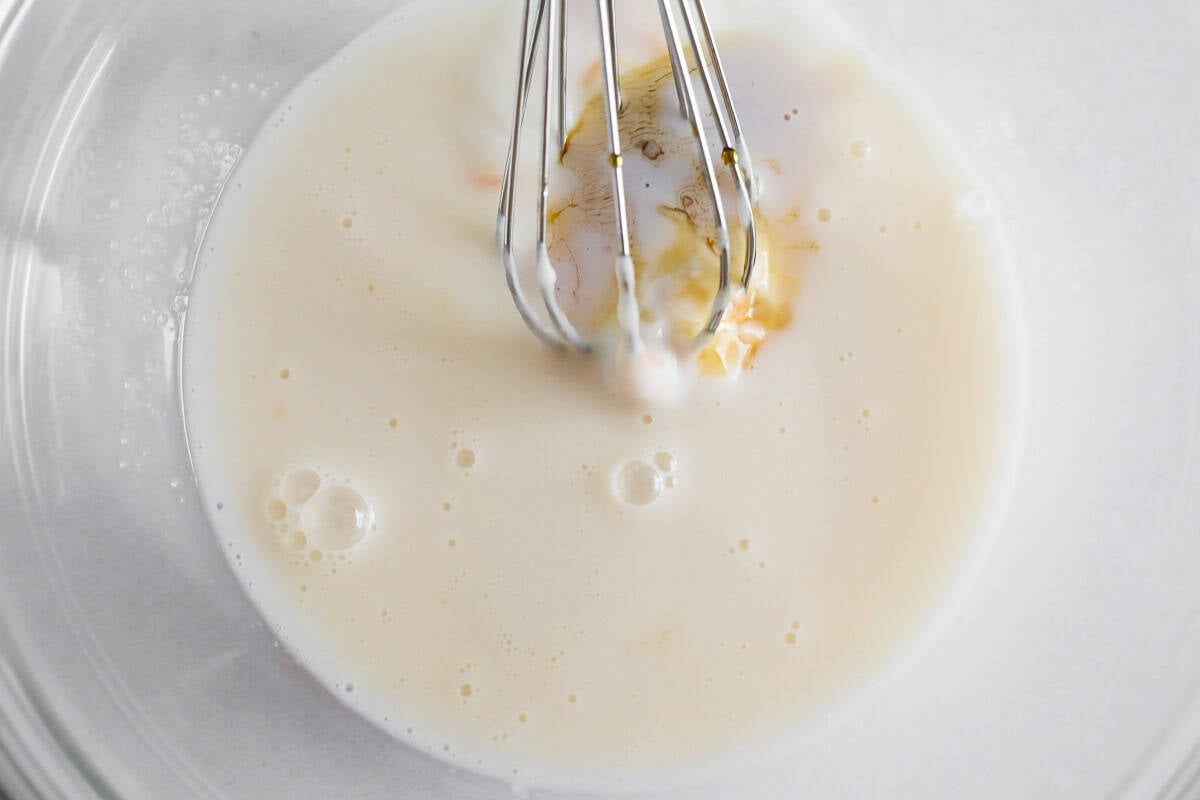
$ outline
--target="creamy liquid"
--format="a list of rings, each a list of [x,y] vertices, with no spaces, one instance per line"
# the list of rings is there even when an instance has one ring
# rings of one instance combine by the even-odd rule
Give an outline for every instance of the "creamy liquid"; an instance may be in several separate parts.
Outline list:
[[[507,295],[492,232],[515,70],[517,11],[506,2],[412,2],[295,91],[254,145],[229,184],[207,239],[189,313],[185,376],[194,460],[216,530],[250,593],[285,643],[333,692],[397,736],[440,757],[523,784],[587,787],[631,786],[777,744],[891,662],[945,601],[981,547],[1011,454],[1017,373],[1011,296],[997,224],[988,216],[986,193],[910,96],[835,23],[797,3],[712,4],[728,72],[763,184],[760,214],[770,232],[770,274],[793,287],[787,322],[768,335],[740,378],[701,376],[686,401],[670,409],[632,406],[608,393],[594,361],[548,353],[524,328]],[[645,251],[659,257],[669,246],[668,199],[630,180]],[[655,15],[639,21],[631,7],[620,43],[629,70],[663,55]],[[576,113],[595,90],[595,49],[587,38],[571,54]],[[596,273],[575,276],[560,261],[560,291]],[[604,297],[573,312],[605,318]],[[573,15],[582,37],[594,36],[593,20]],[[587,235],[559,229],[558,247]]]

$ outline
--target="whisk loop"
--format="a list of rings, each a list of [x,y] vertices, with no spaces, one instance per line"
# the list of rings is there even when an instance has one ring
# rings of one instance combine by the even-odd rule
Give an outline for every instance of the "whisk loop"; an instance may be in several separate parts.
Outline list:
[[[566,5],[564,0],[525,0],[515,107],[497,219],[497,238],[503,261],[507,283],[518,312],[532,332],[548,346],[590,353],[594,345],[573,326],[557,299],[557,273],[547,245],[550,174],[553,160],[561,158],[567,146],[566,92]],[[657,0],[681,114],[690,124],[711,201],[719,261],[718,281],[709,317],[695,338],[695,348],[703,348],[717,331],[738,290],[745,291],[752,283],[756,266],[757,244],[754,210],[757,199],[757,185],[749,153],[702,0]],[[604,103],[615,214],[614,225],[617,247],[614,274],[618,291],[618,317],[625,351],[636,355],[642,351],[635,271],[632,255],[620,131],[620,112],[623,107],[613,0],[596,0]],[[543,321],[529,302],[519,278],[514,247],[515,180],[525,119],[535,73],[542,75],[541,155],[540,192],[538,196],[535,276],[548,321]],[[710,117],[718,139],[720,164],[728,169],[736,191],[738,219],[744,230],[745,250],[741,274],[735,289],[731,276],[731,247],[728,219],[718,182],[717,167],[705,120]],[[699,97],[693,72],[699,75]],[[689,49],[695,66],[689,70]]]

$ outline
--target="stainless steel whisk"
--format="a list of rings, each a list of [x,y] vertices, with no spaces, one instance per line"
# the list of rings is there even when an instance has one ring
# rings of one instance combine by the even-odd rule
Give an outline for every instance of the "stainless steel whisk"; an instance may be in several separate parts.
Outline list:
[[[557,274],[547,246],[548,208],[552,159],[561,159],[567,147],[566,92],[566,0],[525,0],[514,116],[497,220],[497,235],[508,286],[520,315],[533,333],[547,345],[589,353],[594,345],[579,333],[566,316],[556,297]],[[754,211],[758,192],[752,164],[702,0],[657,0],[681,114],[690,124],[711,198],[719,259],[718,284],[708,320],[696,337],[695,347],[702,349],[715,334],[737,293],[731,281],[731,248],[728,222],[705,121],[710,115],[720,143],[719,157],[730,172],[736,192],[738,218],[745,231],[745,254],[738,287],[744,291],[750,287],[756,267],[757,244]],[[614,270],[618,289],[618,314],[627,351],[637,353],[644,347],[638,330],[638,313],[620,134],[620,111],[623,106],[614,18],[614,0],[596,0],[607,128],[618,253]],[[540,192],[538,199],[536,243],[536,277],[549,319],[549,325],[534,312],[522,289],[514,252],[515,185],[525,117],[534,77],[539,67],[543,77]],[[684,42],[685,35],[708,108],[700,107]]]

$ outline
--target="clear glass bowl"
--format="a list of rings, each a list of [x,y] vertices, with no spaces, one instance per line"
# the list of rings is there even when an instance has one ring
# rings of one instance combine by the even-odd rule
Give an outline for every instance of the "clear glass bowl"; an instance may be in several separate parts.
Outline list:
[[[339,2],[0,0],[0,783],[13,798],[493,798],[510,789],[429,760],[368,725],[316,684],[277,643],[235,580],[198,504],[188,459],[178,386],[178,338],[196,246],[224,179],[274,104],[303,76],[398,3],[381,0]],[[1006,523],[973,588],[940,635],[852,713],[817,730],[786,763],[768,763],[670,797],[1188,798],[1200,789],[1200,432],[1200,287],[1200,16],[1190,0],[971,3],[840,0],[837,8],[936,105],[992,186],[1012,237],[1026,306],[1030,401],[1025,451]]]

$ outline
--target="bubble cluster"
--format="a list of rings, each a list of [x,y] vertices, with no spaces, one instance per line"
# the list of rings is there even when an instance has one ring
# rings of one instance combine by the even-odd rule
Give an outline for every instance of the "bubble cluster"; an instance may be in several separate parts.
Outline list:
[[[673,488],[678,484],[674,473],[677,467],[677,460],[671,452],[659,451],[650,460],[636,459],[626,462],[616,470],[613,480],[613,492],[618,499],[627,506],[640,507],[651,505],[660,497],[665,489]]]
[[[292,551],[303,555],[313,562],[322,562],[327,552],[334,553],[349,550],[359,543],[373,527],[374,517],[372,507],[358,491],[346,485],[325,485],[320,474],[308,467],[298,467],[287,472],[275,483],[276,491],[267,501],[264,508],[266,516],[273,529],[285,535],[281,543]]]

